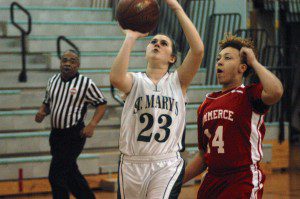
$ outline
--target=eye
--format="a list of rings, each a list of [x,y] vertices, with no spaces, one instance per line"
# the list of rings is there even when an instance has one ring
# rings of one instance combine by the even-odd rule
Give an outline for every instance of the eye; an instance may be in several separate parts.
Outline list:
[[[157,42],[157,41],[158,40],[154,39],[149,43],[154,44],[158,43]]]
[[[216,61],[218,61],[222,58],[218,57],[217,56]]]
[[[70,60],[71,64],[75,64],[76,62],[76,60],[74,59],[72,59]]]
[[[168,43],[166,41],[162,41],[161,44],[164,46],[168,46]]]
[[[230,60],[232,58],[230,57],[225,57],[226,60]]]

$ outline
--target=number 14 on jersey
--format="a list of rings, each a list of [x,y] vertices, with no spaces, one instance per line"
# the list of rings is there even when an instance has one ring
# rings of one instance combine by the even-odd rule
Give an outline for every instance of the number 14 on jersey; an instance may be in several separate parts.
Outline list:
[[[212,141],[212,147],[218,147],[218,153],[225,153],[224,149],[223,132],[223,126],[218,126],[218,127],[215,132],[214,137]],[[208,129],[205,129],[204,134],[210,139],[212,137],[211,134]],[[210,153],[211,151],[209,144],[209,143],[208,141],[207,148],[207,153]]]

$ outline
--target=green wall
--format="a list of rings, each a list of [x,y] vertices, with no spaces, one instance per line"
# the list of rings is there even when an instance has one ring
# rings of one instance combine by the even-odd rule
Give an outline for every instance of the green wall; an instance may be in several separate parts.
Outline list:
[[[246,28],[247,14],[247,1],[245,0],[215,0],[216,4],[215,5],[215,13],[237,13],[241,14],[242,19],[241,28]]]

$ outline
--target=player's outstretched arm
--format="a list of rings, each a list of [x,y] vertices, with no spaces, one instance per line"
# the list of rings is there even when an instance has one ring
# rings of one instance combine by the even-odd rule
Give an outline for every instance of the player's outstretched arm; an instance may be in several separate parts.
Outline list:
[[[186,167],[184,176],[183,181],[183,183],[185,183],[197,176],[199,175],[206,170],[207,167],[204,160],[204,153],[201,151],[199,151],[199,152],[191,163]]]
[[[262,101],[267,105],[272,105],[278,102],[281,98],[283,94],[283,87],[281,81],[271,72],[258,62],[252,49],[243,47],[240,51],[241,55],[241,57],[245,57],[248,65],[252,67],[258,76],[263,87],[262,95],[261,96]]]
[[[178,69],[178,74],[181,84],[183,92],[185,93],[194,76],[195,76],[200,66],[204,53],[204,45],[200,37],[200,36],[191,20],[188,17],[177,0],[165,0],[165,1],[168,5],[174,12],[178,18],[178,19],[183,30],[190,47],[190,49],[182,64]]]
[[[126,36],[122,46],[119,52],[112,65],[110,75],[110,81],[113,86],[117,88],[121,91],[127,94],[128,93],[130,92],[132,85],[132,75],[128,72],[128,68],[130,56],[130,54],[132,50],[137,39],[148,35],[137,32],[129,30],[125,30],[123,31],[126,35]]]

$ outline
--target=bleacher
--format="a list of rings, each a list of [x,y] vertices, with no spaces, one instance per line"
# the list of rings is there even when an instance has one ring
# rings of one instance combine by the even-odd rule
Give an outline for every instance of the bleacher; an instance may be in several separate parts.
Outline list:
[[[124,38],[116,22],[112,20],[113,8],[92,8],[90,1],[75,0],[71,1],[54,0],[50,1],[22,0],[17,1],[26,8],[32,14],[32,33],[26,37],[27,51],[27,82],[19,82],[18,77],[22,65],[20,49],[20,32],[10,23],[9,12],[11,0],[1,0],[0,5],[0,131],[0,196],[28,193],[49,192],[51,188],[47,184],[38,189],[29,187],[22,191],[15,188],[21,180],[35,184],[41,184],[41,178],[46,182],[50,163],[49,143],[50,123],[48,117],[40,124],[34,122],[34,117],[43,99],[47,80],[54,74],[59,72],[59,60],[57,56],[56,41],[58,36],[63,35],[72,41],[81,50],[81,64],[80,73],[89,77],[100,87],[108,101],[108,107],[104,117],[99,124],[93,137],[88,139],[83,152],[77,161],[83,174],[89,175],[88,181],[93,184],[92,188],[98,188],[100,182],[96,183],[92,176],[97,176],[97,181],[111,176],[106,174],[116,173],[118,168],[119,153],[118,148],[118,139],[121,113],[122,109],[118,102],[113,99],[110,88],[109,75],[110,66],[118,51]],[[207,93],[218,90],[220,86],[206,82],[208,67],[200,69],[188,91],[189,104],[187,106],[186,152],[182,155],[188,159],[196,152],[197,140],[196,111]],[[267,130],[263,148],[264,154],[263,167],[270,172],[273,168],[288,168],[288,150],[281,151],[282,144],[278,144],[279,128],[279,122],[267,123]],[[144,71],[146,66],[145,51],[149,38],[138,40],[131,56],[130,71]],[[202,17],[203,22],[196,22],[201,26],[209,22],[208,18],[213,14],[212,8],[208,6],[207,16]],[[288,124],[284,123],[286,139],[283,144],[288,149]],[[16,16],[17,21],[26,26],[25,17],[21,14]],[[215,41],[211,41],[212,49],[216,50]],[[220,35],[219,30],[212,29],[215,35]],[[90,110],[86,122],[92,117]],[[216,52],[205,52],[212,56]],[[22,179],[20,177],[20,168],[23,173]],[[241,27],[236,26],[235,30]],[[63,48],[68,49],[68,45]]]

